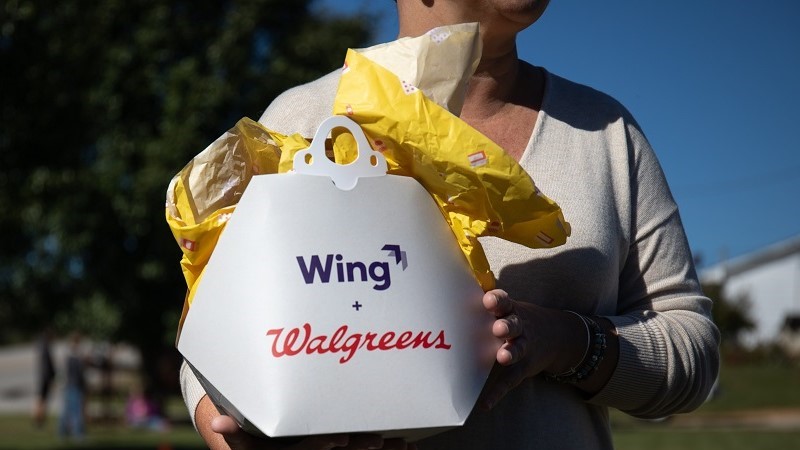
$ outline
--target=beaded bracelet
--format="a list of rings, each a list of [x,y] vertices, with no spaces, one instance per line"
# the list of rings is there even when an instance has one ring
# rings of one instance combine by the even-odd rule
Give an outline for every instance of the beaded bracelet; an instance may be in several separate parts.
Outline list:
[[[603,359],[607,345],[605,332],[596,321],[589,317],[583,316],[572,311],[566,311],[576,315],[581,319],[585,326],[589,337],[587,348],[582,359],[577,365],[566,372],[556,375],[547,375],[547,378],[554,381],[564,383],[576,383],[587,378],[595,372],[600,363]]]

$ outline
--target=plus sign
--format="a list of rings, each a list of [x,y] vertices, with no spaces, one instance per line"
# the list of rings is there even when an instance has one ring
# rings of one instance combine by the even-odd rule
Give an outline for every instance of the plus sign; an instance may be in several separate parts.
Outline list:
[[[364,306],[357,301],[351,306],[357,311],[359,311],[361,307],[363,307]]]

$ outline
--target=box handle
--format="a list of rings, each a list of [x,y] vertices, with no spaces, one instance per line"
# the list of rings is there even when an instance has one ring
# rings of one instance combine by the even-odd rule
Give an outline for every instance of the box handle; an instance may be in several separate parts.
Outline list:
[[[298,151],[293,157],[294,172],[308,175],[327,176],[331,178],[336,187],[342,190],[350,190],[355,187],[359,178],[382,176],[386,174],[387,164],[383,155],[379,152],[372,150],[360,126],[349,118],[342,116],[331,116],[321,123],[310,146],[306,149]],[[357,144],[358,154],[355,160],[348,164],[339,164],[329,159],[325,153],[325,141],[328,135],[334,128],[345,128],[353,135]]]

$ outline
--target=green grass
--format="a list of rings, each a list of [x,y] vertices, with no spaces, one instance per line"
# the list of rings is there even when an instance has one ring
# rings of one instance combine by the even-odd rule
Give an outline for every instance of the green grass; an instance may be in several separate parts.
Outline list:
[[[654,423],[637,420],[616,411],[611,412],[612,428],[616,450],[747,450],[754,449],[765,450],[794,448],[800,440],[800,427],[788,429],[743,428],[732,425],[721,425],[726,421],[717,421],[715,425],[703,425],[703,418],[738,417],[745,412],[758,415],[760,411],[779,409],[800,410],[800,368],[768,363],[759,365],[722,365],[719,394],[694,412],[663,423]],[[688,422],[682,418],[697,419],[694,426],[684,426]]]
[[[751,450],[785,450],[794,447],[800,440],[800,430],[788,431],[753,430],[719,429],[715,430],[699,429],[675,429],[666,425],[655,428],[649,427],[628,428],[614,431],[614,441],[616,450]]]
[[[87,436],[84,442],[59,441],[55,434],[56,418],[52,418],[44,429],[34,429],[28,417],[20,415],[0,416],[0,449],[39,449],[97,449],[140,450],[151,449],[190,450],[206,448],[187,419],[185,409],[177,398],[168,404],[168,412],[175,422],[170,431],[165,433],[143,430],[136,430],[117,424],[89,424]],[[788,429],[739,428],[721,425],[709,426],[687,426],[678,419],[663,423],[653,423],[640,421],[613,410],[611,418],[616,450],[713,450],[788,449],[800,441],[800,427]],[[720,395],[688,416],[699,418],[724,415],[744,411],[758,414],[758,410],[790,408],[800,410],[800,369],[774,364],[727,366],[722,370]]]
[[[79,442],[69,439],[59,439],[56,435],[56,426],[57,418],[52,417],[42,429],[35,428],[27,416],[13,415],[0,416],[0,449],[6,450],[17,449],[99,449],[138,450],[153,449],[190,450],[206,448],[190,423],[182,423],[172,426],[168,432],[161,433],[154,431],[130,428],[120,424],[87,424],[87,435],[84,440]]]
[[[696,410],[688,415],[694,417],[727,414],[739,411],[752,411],[772,409],[800,409],[800,367],[775,364],[763,364],[761,365],[724,365],[720,373],[720,382],[717,394]],[[612,425],[618,424],[623,427],[643,422],[630,418],[621,412],[611,410]]]
[[[774,363],[767,363],[759,365],[724,365],[720,374],[720,390],[718,396],[701,407],[697,412],[714,412],[768,408],[800,408],[800,366],[791,367]]]

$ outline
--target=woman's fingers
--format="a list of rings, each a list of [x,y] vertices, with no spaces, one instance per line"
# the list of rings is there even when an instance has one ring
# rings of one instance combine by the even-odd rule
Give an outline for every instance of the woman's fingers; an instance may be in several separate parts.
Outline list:
[[[519,361],[525,354],[527,341],[524,334],[525,330],[524,322],[520,314],[525,312],[524,308],[520,311],[515,311],[515,302],[509,298],[508,294],[504,291],[498,289],[486,292],[483,298],[484,307],[497,318],[492,327],[492,332],[494,336],[505,341],[503,345],[496,351],[496,361],[502,365],[509,365]]]
[[[224,415],[220,415],[211,420],[211,430],[223,436],[224,440],[232,450],[243,450],[261,448],[263,447],[257,438],[243,431],[231,417]]]
[[[351,438],[346,434],[317,435],[306,438],[294,445],[288,446],[282,445],[250,435],[241,429],[232,417],[221,415],[211,421],[211,430],[222,435],[225,441],[232,450],[265,449],[271,449],[284,448],[288,450],[330,450],[336,448],[349,448],[358,449],[381,448],[383,441],[380,436],[370,435],[362,435]]]
[[[513,303],[505,291],[499,289],[495,289],[485,293],[483,297],[483,302],[484,308],[498,318],[500,318],[512,313],[513,309]]]
[[[223,435],[234,434],[242,429],[240,428],[233,418],[225,415],[221,415],[212,419],[211,426],[212,431]]]
[[[507,340],[516,338],[522,335],[524,330],[520,316],[516,314],[511,314],[496,320],[493,325],[492,330],[493,335],[498,338]]]
[[[496,359],[499,364],[506,366],[516,363],[523,359],[526,355],[527,351],[527,339],[523,336],[507,341],[497,350]]]

